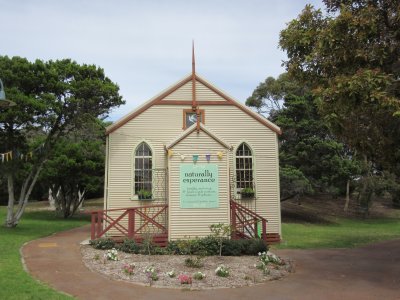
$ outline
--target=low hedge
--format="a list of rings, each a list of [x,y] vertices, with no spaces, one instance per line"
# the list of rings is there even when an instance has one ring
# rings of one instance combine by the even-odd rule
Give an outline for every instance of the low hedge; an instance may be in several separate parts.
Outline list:
[[[210,256],[219,255],[219,247],[218,240],[212,236],[207,236],[207,237],[188,240],[184,240],[170,241],[166,247],[162,248],[152,244],[150,248],[150,253],[161,255],[167,254],[172,255],[185,255]],[[258,255],[258,253],[269,250],[267,245],[262,239],[239,239],[241,240],[223,239],[222,254],[224,256]],[[102,239],[91,240],[90,243],[94,248],[105,250],[115,248],[126,253],[143,254],[148,254],[148,248],[129,239],[124,240],[123,243],[117,244],[111,239],[107,238],[100,238]]]

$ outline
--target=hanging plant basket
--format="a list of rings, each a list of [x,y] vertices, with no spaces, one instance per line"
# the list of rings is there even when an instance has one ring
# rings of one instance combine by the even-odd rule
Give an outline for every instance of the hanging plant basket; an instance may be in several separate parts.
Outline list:
[[[253,199],[255,195],[255,191],[251,188],[243,188],[240,193],[241,195],[241,199]]]
[[[142,189],[140,191],[139,189],[138,195],[138,199],[141,200],[151,200],[152,198],[152,193],[149,191]]]

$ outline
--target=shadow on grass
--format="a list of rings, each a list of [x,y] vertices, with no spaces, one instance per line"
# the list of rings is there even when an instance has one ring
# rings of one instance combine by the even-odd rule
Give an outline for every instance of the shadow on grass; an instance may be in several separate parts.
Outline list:
[[[331,220],[328,219],[316,214],[310,212],[302,211],[298,211],[287,209],[282,209],[281,213],[282,221],[282,222],[289,223],[306,223],[324,225],[330,225],[337,224]]]

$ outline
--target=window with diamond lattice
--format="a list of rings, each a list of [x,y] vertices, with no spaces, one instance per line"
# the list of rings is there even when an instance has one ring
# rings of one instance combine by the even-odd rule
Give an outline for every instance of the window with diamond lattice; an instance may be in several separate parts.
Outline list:
[[[138,194],[140,190],[145,190],[151,192],[152,190],[152,153],[151,149],[147,143],[143,142],[139,144],[135,151],[135,181],[134,186],[135,194]]]
[[[253,188],[253,161],[252,152],[250,148],[247,144],[243,143],[237,148],[236,154],[236,185],[237,189],[249,188]]]

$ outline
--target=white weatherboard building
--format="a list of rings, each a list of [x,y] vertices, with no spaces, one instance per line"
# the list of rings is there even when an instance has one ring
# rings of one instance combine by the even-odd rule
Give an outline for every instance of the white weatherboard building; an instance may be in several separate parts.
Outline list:
[[[206,236],[210,234],[209,225],[219,223],[232,224],[234,231],[231,238],[261,237],[270,242],[279,241],[281,236],[278,148],[277,135],[281,133],[280,128],[232,98],[195,73],[194,62],[192,73],[168,88],[107,128],[106,179],[104,212],[95,216],[103,221],[102,226],[94,224],[92,228],[92,238],[103,235],[128,236],[139,239],[145,233],[153,233],[155,240],[162,241]]]

